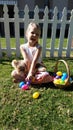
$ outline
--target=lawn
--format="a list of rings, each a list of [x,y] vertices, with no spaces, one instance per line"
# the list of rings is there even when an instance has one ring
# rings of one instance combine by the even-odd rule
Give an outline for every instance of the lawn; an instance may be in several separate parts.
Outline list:
[[[12,81],[11,75],[10,74],[13,69],[11,65],[12,58],[10,59],[6,57],[2,58],[4,59],[0,59],[0,100],[0,130],[73,130],[73,90],[72,86],[67,89],[59,89],[55,87],[52,86],[52,84],[45,84],[41,86],[40,85],[30,86],[30,89],[26,91],[22,91],[19,87],[19,84],[14,84]],[[53,66],[55,65],[57,58],[53,59],[47,58],[43,59],[48,71],[53,71]],[[70,74],[73,75],[73,59],[66,59],[66,60],[70,67]],[[34,92],[36,92],[37,90],[40,94],[40,97],[37,99],[33,99],[32,96]],[[64,68],[61,64],[60,68],[63,71],[65,71],[65,66]]]

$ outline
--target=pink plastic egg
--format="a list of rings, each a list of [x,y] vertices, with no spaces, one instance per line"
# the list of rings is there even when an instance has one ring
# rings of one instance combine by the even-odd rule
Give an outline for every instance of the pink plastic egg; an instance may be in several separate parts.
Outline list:
[[[29,88],[30,87],[26,84],[22,86],[22,90],[28,90]]]

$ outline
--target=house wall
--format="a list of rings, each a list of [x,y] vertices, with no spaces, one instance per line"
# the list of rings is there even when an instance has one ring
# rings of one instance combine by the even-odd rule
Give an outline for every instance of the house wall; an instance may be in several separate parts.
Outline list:
[[[18,0],[18,6],[19,10],[24,10],[25,5],[27,4],[29,8],[30,11],[33,11],[34,9],[35,4],[33,3],[36,1],[32,0]]]
[[[41,9],[43,9],[45,5],[49,6],[48,3],[49,3],[48,0],[44,0],[46,1],[42,0],[41,1],[39,0],[18,0],[18,6],[20,10],[23,10],[26,4],[28,4],[29,10],[32,11],[33,11],[36,5],[39,5],[37,6]]]
[[[68,0],[68,10],[72,10],[73,8],[73,0]]]
[[[38,5],[39,8],[43,9],[45,4],[44,0],[35,0],[35,5]]]
[[[62,11],[65,6],[68,10],[69,10],[73,9],[73,0],[18,0],[17,4],[18,2],[18,6],[19,10],[24,10],[25,5],[27,4],[29,8],[30,12],[31,10],[32,12],[37,4],[40,9],[44,9],[44,8],[46,4],[49,8],[50,9],[54,9],[55,6],[57,6],[59,11]]]
[[[68,0],[52,0],[52,7],[53,9],[56,5],[58,7],[59,11],[62,11],[64,7],[67,7],[68,5]]]

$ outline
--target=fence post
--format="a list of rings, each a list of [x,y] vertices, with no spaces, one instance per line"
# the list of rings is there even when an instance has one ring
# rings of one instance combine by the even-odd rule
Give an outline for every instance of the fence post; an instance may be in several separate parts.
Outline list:
[[[58,56],[61,57],[62,55],[63,46],[64,38],[65,29],[66,23],[66,19],[67,11],[65,7],[62,14],[62,20],[60,33],[59,44]]]
[[[34,10],[34,19],[35,23],[37,23],[38,25],[39,21],[39,15],[38,17],[39,10],[37,5]]]
[[[71,46],[73,34],[73,11],[72,9],[71,14],[70,23],[68,36],[68,41],[67,46],[66,57],[70,57]]]
[[[4,5],[4,25],[5,33],[6,41],[6,45],[7,49],[6,47],[7,55],[9,57],[11,57],[11,53],[10,42],[10,36],[9,25],[9,21],[8,12],[7,5]]]
[[[20,54],[20,50],[19,48],[20,46],[20,42],[19,37],[20,39],[19,32],[19,21],[18,10],[17,5],[15,5],[14,9],[15,15],[14,13],[15,20],[15,24],[14,22],[15,26],[15,32],[16,44],[16,54],[19,58]]]
[[[24,11],[25,15],[24,13],[24,33],[25,43],[27,41],[25,36],[27,27],[29,23],[29,14],[28,16],[29,10],[27,5],[26,4]]]
[[[48,7],[46,7],[44,13],[43,26],[43,30],[42,43],[42,57],[45,57],[46,55],[46,44],[47,36],[48,24]]]
[[[50,57],[53,57],[54,55],[54,47],[56,34],[57,22],[57,15],[58,11],[56,6],[54,9],[54,14],[52,27],[52,31],[51,44],[51,48]]]
[[[0,40],[0,58],[2,58],[2,54],[1,43],[1,38]]]

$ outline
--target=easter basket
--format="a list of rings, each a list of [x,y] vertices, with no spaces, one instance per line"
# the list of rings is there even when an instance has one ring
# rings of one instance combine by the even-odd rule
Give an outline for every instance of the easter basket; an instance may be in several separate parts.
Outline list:
[[[70,82],[70,69],[66,61],[61,59],[62,60],[59,60],[56,62],[54,70],[55,74],[57,73],[59,64],[60,62],[60,66],[62,62],[63,63],[66,69],[67,77],[66,81],[62,84],[60,83],[55,82],[55,79],[53,82],[56,87],[60,88],[64,88],[69,87],[71,83]]]

